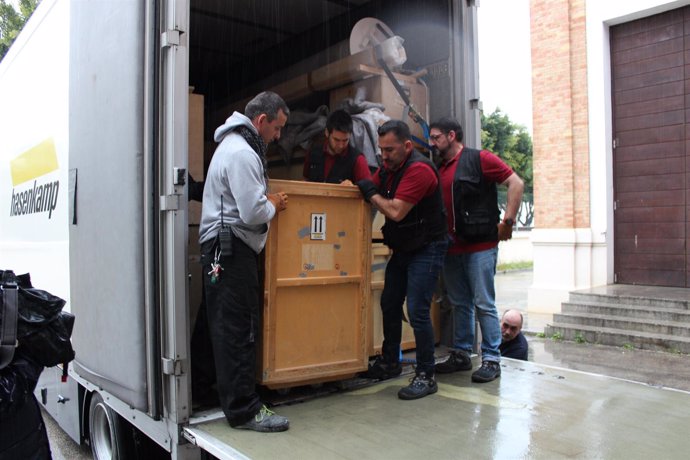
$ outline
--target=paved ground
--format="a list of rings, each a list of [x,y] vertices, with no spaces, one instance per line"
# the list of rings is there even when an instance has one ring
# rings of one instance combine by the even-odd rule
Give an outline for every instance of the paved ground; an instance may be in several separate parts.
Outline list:
[[[291,430],[274,437],[230,429],[222,417],[194,428],[197,439],[212,436],[251,458],[376,460],[381,459],[543,459],[687,459],[690,448],[690,439],[682,428],[690,425],[690,414],[687,410],[690,393],[664,390],[625,381],[525,361],[505,360],[502,364],[502,378],[483,384],[471,383],[469,371],[438,375],[438,393],[418,401],[403,402],[396,397],[398,390],[407,384],[410,374],[351,391],[338,393],[301,404],[282,406],[277,411],[291,420]],[[478,357],[473,360],[475,369],[480,361]]]
[[[73,441],[57,424],[47,412],[43,411],[43,417],[47,428],[52,454],[54,460],[86,460],[92,458],[90,447],[86,446],[80,446]]]
[[[527,300],[527,291],[532,281],[532,271],[518,271],[498,274],[496,278],[497,296],[497,304],[500,312],[512,307],[521,310],[525,316],[525,328],[530,347],[529,358],[532,362],[591,373],[607,375],[623,379],[636,381],[654,386],[667,387],[690,391],[690,356],[661,352],[642,350],[629,350],[619,347],[553,341],[548,338],[538,338],[534,334],[543,331],[544,327],[551,319],[549,315],[537,315],[526,312]],[[55,425],[50,416],[45,415],[54,456],[56,460],[66,459],[91,459],[89,447],[79,447]]]
[[[662,386],[690,391],[690,355],[685,355],[636,349],[630,350],[619,347],[560,341],[536,337],[552,319],[551,315],[537,314],[527,312],[527,290],[532,282],[532,270],[497,273],[496,280],[496,288],[497,306],[500,312],[510,309],[517,309],[523,312],[525,320],[524,326],[530,347],[529,360],[538,363],[632,380],[656,386]]]
[[[523,330],[529,333],[535,334],[544,331],[544,327],[552,320],[552,315],[531,313],[527,312],[527,292],[532,282],[533,275],[531,270],[520,270],[516,271],[498,273],[495,278],[496,288],[496,304],[499,311],[501,313],[509,309],[515,309],[520,310],[523,314],[524,319]]]
[[[578,344],[574,342],[556,341],[546,338],[539,338],[532,336],[527,336],[530,348],[529,355],[529,360],[537,363],[586,372],[611,376],[643,383],[654,386],[672,388],[690,391],[690,355],[665,352],[634,349],[630,350],[619,347],[589,344]]]

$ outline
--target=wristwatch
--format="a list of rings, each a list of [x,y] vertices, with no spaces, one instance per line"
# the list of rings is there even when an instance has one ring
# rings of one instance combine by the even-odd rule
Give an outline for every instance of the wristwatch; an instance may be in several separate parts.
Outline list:
[[[507,218],[502,221],[507,225],[512,226],[510,227],[514,226],[515,221],[511,218]]]

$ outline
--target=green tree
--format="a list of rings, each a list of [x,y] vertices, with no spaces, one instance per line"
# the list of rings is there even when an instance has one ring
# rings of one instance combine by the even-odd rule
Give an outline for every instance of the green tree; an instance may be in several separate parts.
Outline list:
[[[519,223],[524,227],[531,227],[534,215],[533,194],[533,156],[532,139],[526,128],[511,121],[507,114],[502,113],[499,107],[487,117],[483,113],[481,118],[482,130],[481,134],[482,148],[492,151],[502,159],[523,179],[525,186],[522,205],[518,217]],[[499,189],[499,206],[504,210],[506,201],[505,189]]]
[[[5,0],[0,0],[0,61],[3,59],[12,44],[37,6],[41,0],[18,0],[19,11],[15,10],[14,6]]]

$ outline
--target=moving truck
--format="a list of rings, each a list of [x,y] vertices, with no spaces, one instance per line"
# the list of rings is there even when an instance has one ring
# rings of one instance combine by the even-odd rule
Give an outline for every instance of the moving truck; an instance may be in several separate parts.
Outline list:
[[[476,41],[476,1],[467,0],[119,0],[115,1],[43,0],[0,65],[0,266],[18,273],[31,272],[34,285],[64,298],[77,321],[72,339],[77,354],[63,383],[61,368],[45,369],[37,393],[44,406],[74,441],[90,443],[96,458],[125,458],[130,450],[141,455],[149,441],[175,458],[197,458],[210,452],[218,458],[242,457],[242,453],[215,435],[195,428],[204,418],[192,410],[190,376],[190,337],[198,301],[189,281],[201,272],[192,255],[196,237],[191,230],[199,214],[187,200],[187,172],[194,169],[199,181],[213,152],[212,131],[250,96],[271,87],[284,97],[292,109],[314,110],[330,103],[335,90],[348,95],[347,85],[377,77],[381,86],[390,84],[374,53],[361,63],[351,48],[353,27],[362,19],[385,25],[404,42],[406,63],[394,69],[404,87],[406,81],[423,88],[422,106],[414,108],[428,120],[450,114],[461,120],[468,145],[479,145],[479,107]],[[302,172],[298,157],[270,161],[268,174],[280,177],[290,164]],[[359,33],[365,54],[372,52],[370,32]],[[377,96],[384,105],[397,95],[388,88]],[[192,160],[191,136],[202,141]],[[193,104],[204,119],[202,126],[191,112]],[[390,116],[409,116],[404,108]],[[203,96],[202,104],[189,93]]]

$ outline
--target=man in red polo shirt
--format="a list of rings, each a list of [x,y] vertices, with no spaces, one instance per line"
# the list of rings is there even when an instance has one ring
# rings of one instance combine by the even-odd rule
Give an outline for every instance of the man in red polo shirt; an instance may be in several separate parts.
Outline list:
[[[437,392],[438,388],[434,376],[434,333],[430,317],[430,308],[433,292],[438,280],[448,243],[446,220],[438,173],[432,161],[414,150],[409,127],[401,120],[391,120],[379,127],[378,132],[383,165],[374,175],[373,180],[364,179],[357,182],[364,198],[385,216],[385,224],[382,229],[385,244],[394,251],[385,269],[385,280],[381,300],[384,340],[382,346],[382,354],[369,368],[366,374],[368,378],[387,379],[400,375],[402,369],[399,361],[403,311],[403,304],[406,298],[410,323],[413,329],[416,343],[416,374],[408,386],[399,389],[398,398],[405,400],[417,399]]]
[[[475,334],[475,311],[480,326],[482,337],[482,366],[471,375],[474,382],[488,382],[500,377],[500,359],[501,329],[495,302],[494,280],[497,258],[498,242],[511,239],[512,229],[522,198],[524,184],[518,175],[496,155],[486,150],[479,151],[462,145],[463,131],[459,123],[453,118],[447,117],[430,124],[430,139],[441,155],[443,161],[439,171],[445,206],[448,212],[448,228],[452,241],[445,260],[443,272],[448,298],[453,307],[454,317],[454,349],[447,360],[436,365],[436,373],[446,373],[472,369],[470,354],[473,349]],[[496,183],[507,187],[507,205],[502,221],[498,208]]]
[[[351,116],[343,110],[335,110],[329,115],[326,122],[325,135],[325,142],[321,145],[315,145],[307,154],[305,158],[303,173],[305,181],[335,183],[345,183],[351,185],[362,179],[371,179],[371,174],[367,162],[363,154],[355,150],[350,141],[353,124]]]

